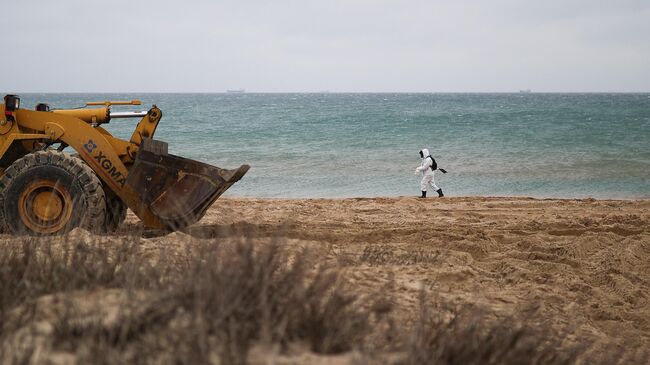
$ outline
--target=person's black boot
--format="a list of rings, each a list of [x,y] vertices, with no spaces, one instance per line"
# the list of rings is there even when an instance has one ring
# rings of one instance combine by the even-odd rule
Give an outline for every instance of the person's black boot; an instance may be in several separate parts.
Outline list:
[[[426,198],[426,193],[427,193],[426,191],[422,191],[421,194],[420,198]]]
[[[440,197],[444,197],[444,195],[441,188],[437,190],[438,196]]]

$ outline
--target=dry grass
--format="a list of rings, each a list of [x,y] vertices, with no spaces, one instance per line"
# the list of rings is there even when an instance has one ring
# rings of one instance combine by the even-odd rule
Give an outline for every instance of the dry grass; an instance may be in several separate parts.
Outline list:
[[[360,345],[369,328],[369,312],[357,306],[357,296],[347,290],[337,271],[323,266],[315,270],[305,267],[307,253],[290,256],[275,243],[258,247],[247,241],[224,243],[213,241],[202,245],[179,263],[166,261],[164,255],[152,261],[140,252],[137,245],[127,240],[109,249],[97,243],[70,242],[64,244],[46,240],[26,239],[17,245],[0,249],[0,313],[3,323],[0,332],[4,364],[11,357],[13,362],[20,364],[42,348],[28,348],[20,351],[10,348],[15,333],[38,319],[38,304],[44,295],[54,294],[64,302],[53,321],[52,341],[46,345],[49,351],[73,353],[82,361],[115,363],[124,361],[140,363],[160,362],[209,363],[216,356],[225,364],[245,364],[248,351],[253,343],[258,341],[284,346],[293,341],[306,341],[314,352],[327,354],[344,352]],[[78,291],[94,291],[111,288],[121,290],[124,298],[119,301],[118,321],[106,324],[99,310],[79,320],[78,313],[83,312],[78,301],[66,299]]]
[[[408,356],[404,364],[523,364],[573,364],[592,344],[586,341],[577,342],[568,340],[571,331],[553,331],[549,325],[535,326],[516,317],[494,318],[474,305],[438,305],[434,307],[426,304],[426,297],[423,292],[421,300],[419,320],[413,331],[409,345]]]
[[[420,300],[420,311],[417,323],[412,329],[407,347],[407,355],[400,365],[441,364],[453,365],[528,364],[540,365],[545,364],[647,364],[650,359],[650,353],[642,349],[629,349],[609,343],[605,344],[595,344],[591,339],[579,338],[574,335],[574,327],[555,328],[546,320],[541,320],[535,316],[536,308],[528,308],[514,315],[499,317],[489,313],[474,305],[468,304],[454,305],[442,302],[428,303],[427,296],[422,292]]]
[[[347,284],[340,269],[320,264],[307,252],[290,252],[279,242],[255,245],[249,239],[204,241],[179,258],[164,253],[154,257],[144,253],[136,239],[125,238],[110,244],[77,239],[70,241],[24,238],[0,248],[0,364],[40,363],[50,361],[105,364],[126,363],[247,364],[250,349],[257,344],[266,344],[282,353],[293,343],[304,342],[313,353],[336,354],[356,349],[366,353],[365,362],[387,362],[369,351],[388,349],[399,354],[394,362],[402,364],[543,364],[614,363],[622,358],[627,363],[646,363],[648,355],[630,354],[617,347],[611,347],[611,357],[590,358],[591,342],[574,338],[570,329],[555,329],[545,323],[532,321],[530,317],[499,318],[474,306],[450,306],[422,295],[420,309],[412,327],[401,326],[397,331],[390,316],[391,306],[381,294],[374,300],[359,297]],[[397,336],[403,338],[397,345],[388,343]],[[385,343],[368,344],[381,337]],[[391,326],[382,325],[386,318]]]

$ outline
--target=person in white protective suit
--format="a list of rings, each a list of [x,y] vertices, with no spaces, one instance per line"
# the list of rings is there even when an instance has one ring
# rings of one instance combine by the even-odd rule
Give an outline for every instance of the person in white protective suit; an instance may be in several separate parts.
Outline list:
[[[421,165],[414,170],[416,175],[422,174],[421,187],[421,194],[420,198],[426,198],[428,186],[430,185],[437,192],[439,197],[443,197],[444,195],[441,188],[440,188],[435,184],[434,173],[437,168],[437,164],[433,158],[430,154],[428,149],[424,148],[419,151],[420,156],[422,159]],[[446,173],[446,170],[440,169],[441,172]]]

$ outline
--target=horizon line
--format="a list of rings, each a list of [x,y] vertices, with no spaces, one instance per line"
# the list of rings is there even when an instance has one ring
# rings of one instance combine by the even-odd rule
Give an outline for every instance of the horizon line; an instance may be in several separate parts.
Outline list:
[[[514,91],[328,91],[324,90],[322,91],[247,91],[235,93],[226,91],[126,91],[64,91],[60,92],[54,91],[20,91],[4,92],[3,95],[14,93],[17,94],[121,94],[218,94],[228,94],[232,95],[253,94],[648,94],[650,91],[550,91],[528,91],[524,90]]]

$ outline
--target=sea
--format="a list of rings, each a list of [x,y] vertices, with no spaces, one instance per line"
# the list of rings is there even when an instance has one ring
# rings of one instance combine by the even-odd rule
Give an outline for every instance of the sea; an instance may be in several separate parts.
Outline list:
[[[23,108],[33,108],[37,102],[47,103],[53,108],[76,108],[88,101],[141,99],[143,106],[112,107],[116,111],[146,110],[155,103],[164,113],[154,138],[169,142],[169,152],[229,169],[248,163],[252,169],[227,192],[227,196],[290,198],[389,197],[419,195],[419,178],[413,172],[420,163],[419,150],[427,147],[447,175],[436,171],[435,180],[447,196],[523,196],[541,198],[570,198],[623,199],[650,198],[650,93],[365,93],[191,93],[168,94],[130,93],[98,94],[51,94],[21,94]],[[115,119],[103,126],[119,137],[128,139],[138,119]]]

